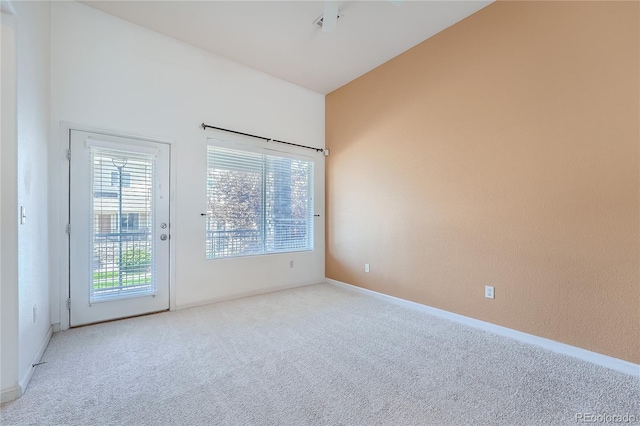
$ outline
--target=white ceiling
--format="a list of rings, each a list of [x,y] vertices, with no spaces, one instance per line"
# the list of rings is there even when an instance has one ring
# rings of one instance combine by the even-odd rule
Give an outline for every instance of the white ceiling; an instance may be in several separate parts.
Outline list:
[[[334,90],[488,5],[492,1],[339,1],[340,18],[336,29],[329,33],[322,32],[313,22],[323,13],[323,1],[112,1],[84,1],[88,5],[118,17],[206,50],[322,94],[328,93]]]

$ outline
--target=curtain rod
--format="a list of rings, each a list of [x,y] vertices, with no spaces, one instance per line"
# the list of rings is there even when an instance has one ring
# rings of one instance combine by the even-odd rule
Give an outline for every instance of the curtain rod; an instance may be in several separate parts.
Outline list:
[[[228,129],[213,126],[202,123],[201,126],[203,130],[210,129],[218,130],[227,132],[255,138],[264,140],[268,142],[274,142],[313,150],[319,152],[323,152],[326,157],[328,155],[329,151],[325,149],[306,146],[289,142],[278,140],[256,135],[250,134]]]

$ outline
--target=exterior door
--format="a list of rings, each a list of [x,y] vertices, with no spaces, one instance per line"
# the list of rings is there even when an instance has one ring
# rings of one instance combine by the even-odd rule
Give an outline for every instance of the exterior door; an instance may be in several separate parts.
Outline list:
[[[70,130],[70,325],[75,326],[155,312],[169,309],[169,164],[170,146],[166,144]]]

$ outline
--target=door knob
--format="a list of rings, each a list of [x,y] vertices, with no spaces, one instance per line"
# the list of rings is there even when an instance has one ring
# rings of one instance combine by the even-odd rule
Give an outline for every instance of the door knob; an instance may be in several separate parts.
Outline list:
[[[160,227],[162,228],[160,229],[165,229],[167,228],[167,224],[165,223],[161,223]]]
[[[163,241],[167,240],[168,237],[167,234],[161,234],[160,237],[161,240]]]

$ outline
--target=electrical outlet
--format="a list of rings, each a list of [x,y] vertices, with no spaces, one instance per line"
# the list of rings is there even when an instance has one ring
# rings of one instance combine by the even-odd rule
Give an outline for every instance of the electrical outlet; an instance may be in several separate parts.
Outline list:
[[[367,262],[367,264],[365,264],[364,269],[365,272],[368,273],[370,272],[370,266]]]
[[[485,286],[485,297],[490,299],[494,299],[494,287],[492,286]]]
[[[290,268],[294,268],[294,261],[292,260],[290,260],[289,265]]]
[[[34,304],[33,307],[33,323],[35,323],[37,318],[37,305]]]

